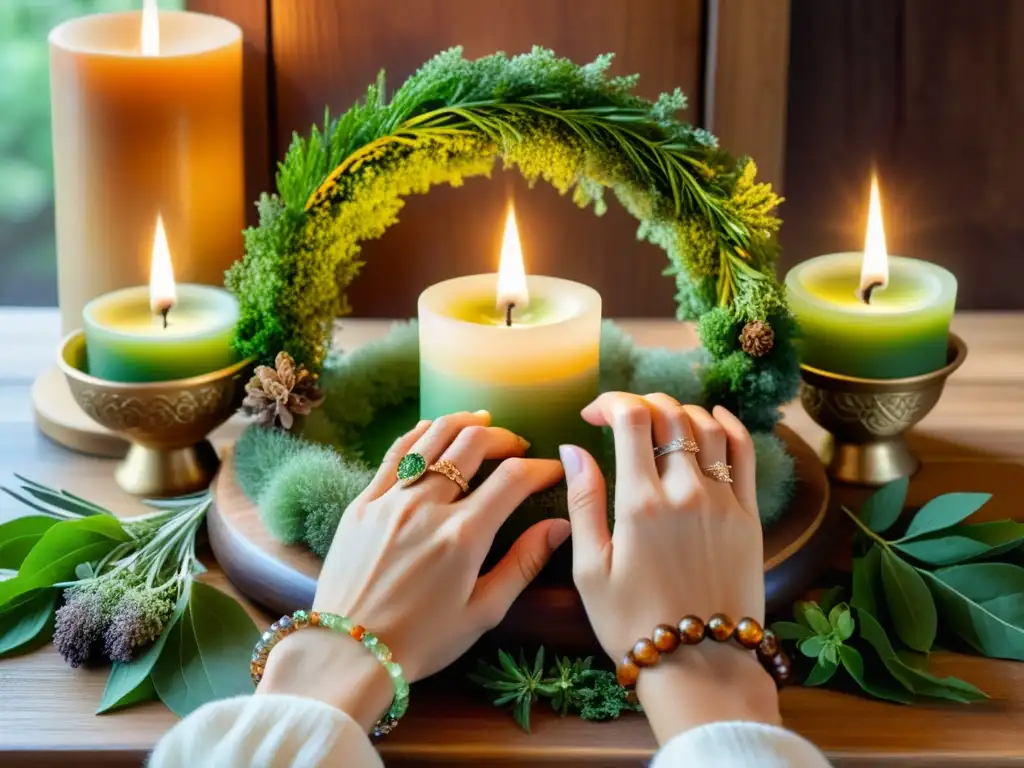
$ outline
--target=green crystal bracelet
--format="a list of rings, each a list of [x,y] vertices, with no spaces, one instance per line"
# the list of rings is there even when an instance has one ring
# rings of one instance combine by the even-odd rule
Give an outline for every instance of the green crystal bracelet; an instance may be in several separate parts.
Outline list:
[[[302,628],[321,626],[350,636],[361,643],[385,668],[394,686],[395,694],[389,709],[374,726],[371,735],[376,738],[383,737],[392,731],[408,708],[410,689],[399,664],[393,661],[390,649],[374,635],[346,617],[326,612],[298,610],[290,616],[285,616],[273,623],[256,644],[251,660],[250,671],[253,682],[258,685],[263,676],[267,659],[271,650],[285,637]]]

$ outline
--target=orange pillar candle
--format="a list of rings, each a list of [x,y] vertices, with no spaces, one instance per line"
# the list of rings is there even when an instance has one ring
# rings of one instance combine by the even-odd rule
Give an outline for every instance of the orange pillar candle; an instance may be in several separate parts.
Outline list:
[[[87,16],[59,25],[50,34],[51,77],[59,302],[64,333],[80,327],[83,307],[90,300],[113,290],[147,282],[154,220],[162,213],[181,282],[223,285],[223,271],[241,254],[244,219],[244,186],[242,110],[242,30],[227,20],[193,12],[157,12],[153,2],[144,11]]]

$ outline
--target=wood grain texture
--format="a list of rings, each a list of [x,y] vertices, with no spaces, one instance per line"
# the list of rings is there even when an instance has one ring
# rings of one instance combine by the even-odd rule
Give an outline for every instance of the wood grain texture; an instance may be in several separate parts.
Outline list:
[[[272,170],[276,165],[274,134],[272,79],[272,45],[270,39],[270,0],[186,0],[186,7],[190,10],[223,17],[237,24],[243,32],[243,101],[245,132],[246,220],[249,225],[257,224],[257,215],[254,203],[262,193],[272,188]]]
[[[831,691],[795,688],[781,692],[785,724],[822,747],[837,768],[880,766],[948,767],[1024,765],[1024,749],[1017,730],[1024,717],[1024,665],[944,652],[933,654],[936,674],[960,676],[991,694],[991,701],[971,706],[898,707]],[[1024,337],[1024,314],[965,313],[955,318],[953,327],[970,345],[969,358],[949,383],[943,398],[910,440],[926,464],[911,484],[909,504],[916,505],[941,492],[975,490],[996,494],[983,509],[985,519],[1024,518],[1018,499],[1024,480],[1024,359],[1019,340]],[[645,721],[637,716],[604,725],[560,718],[538,707],[531,737],[520,732],[509,717],[460,687],[461,675],[416,684],[409,716],[381,748],[388,765],[480,765],[492,762],[537,766],[633,766],[648,757],[656,745]],[[105,681],[104,671],[68,669],[50,647],[0,664],[0,765],[136,765],[175,719],[158,703],[99,718],[93,715]],[[0,482],[8,483],[12,471],[65,488],[127,515],[141,512],[140,504],[118,490],[112,479],[113,461],[77,456],[52,445],[33,429],[28,391],[34,377],[49,364],[59,338],[59,318],[54,310],[6,310],[0,310],[0,353],[20,363],[0,371]],[[692,327],[669,322],[622,322],[643,344],[676,347],[695,344]],[[381,321],[348,321],[338,340],[348,348],[380,335],[387,324]],[[814,446],[822,434],[796,403],[786,408],[786,424]],[[0,521],[25,512],[24,508],[0,493]],[[207,557],[209,583],[232,591],[218,566]],[[225,445],[236,438],[240,424],[232,421],[215,435],[217,445]],[[834,538],[835,566],[849,558],[844,535]],[[864,491],[835,489],[840,500],[855,504]]]
[[[642,73],[640,92],[649,98],[679,85],[691,98],[690,120],[697,118],[702,51],[702,2],[698,0],[273,0],[272,14],[277,102],[278,153],[283,153],[294,130],[306,134],[312,123],[322,121],[325,104],[335,113],[347,109],[384,67],[392,89],[401,84],[418,66],[440,50],[463,44],[466,56],[474,58],[500,50],[518,54],[540,44],[582,63],[604,52],[616,52],[615,74]],[[511,194],[515,199],[527,270],[535,274],[557,275],[590,284],[602,293],[606,316],[674,316],[673,284],[660,273],[667,263],[663,251],[635,239],[636,222],[615,203],[598,223],[590,211],[581,211],[544,183],[529,191],[517,172],[496,170],[491,179],[472,179],[461,189],[437,188],[428,195],[409,197],[400,220],[381,240],[365,244],[366,265],[350,296],[357,317],[407,317],[415,314],[415,301],[421,289],[444,278],[496,270],[506,201]]]
[[[734,154],[752,156],[757,162],[759,179],[771,183],[777,192],[782,193],[786,135],[790,0],[764,0],[754,3],[743,0],[710,0],[708,5],[706,86],[704,101],[704,126],[717,135],[722,145]]]
[[[303,545],[287,545],[276,540],[263,524],[258,507],[244,494],[236,479],[233,454],[227,454],[213,486],[215,505],[208,515],[210,547],[218,563],[235,586],[256,603],[282,615],[312,604],[322,562]],[[840,510],[829,504],[829,486],[824,470],[813,449],[784,424],[777,430],[795,460],[798,474],[796,495],[784,518],[765,532],[764,548],[766,595],[769,611],[785,609],[795,597],[808,590],[827,565]],[[494,631],[494,643],[506,648],[542,644],[565,653],[600,654],[601,650],[588,621],[578,593],[571,583],[571,552],[566,548],[558,552],[544,574],[517,599],[503,622]],[[825,527],[827,514],[833,517]]]
[[[1024,176],[1024,154],[1018,138],[1024,98],[1020,74],[1024,65],[1024,5],[1013,0],[948,0],[938,3],[925,0],[792,0],[790,105],[786,160],[786,202],[782,209],[784,266],[817,254],[863,248],[870,166],[879,170],[889,252],[934,261],[952,270],[959,281],[958,306],[962,309],[1024,309],[1024,289],[1020,280],[1003,278],[1017,273],[1024,232],[1018,212],[1020,179]]]

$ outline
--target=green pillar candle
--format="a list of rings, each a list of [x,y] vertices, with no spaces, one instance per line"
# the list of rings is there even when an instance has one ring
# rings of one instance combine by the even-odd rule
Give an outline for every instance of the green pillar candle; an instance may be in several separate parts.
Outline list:
[[[453,279],[429,287],[419,298],[421,418],[432,419],[447,413],[485,409],[491,413],[493,425],[508,428],[531,442],[530,456],[556,458],[560,443],[575,443],[594,449],[600,444],[600,431],[584,423],[579,411],[598,395],[601,300],[599,293],[582,284],[551,277],[527,277],[512,314],[512,324],[507,326],[504,305],[496,303],[497,274],[482,274]]]
[[[786,277],[787,297],[801,329],[802,363],[814,368],[860,378],[891,379],[920,375],[939,369],[947,363],[948,334],[955,303],[957,282],[949,271],[928,262],[896,256],[888,257],[888,285],[872,292],[868,303],[861,296],[862,252],[849,252],[820,256],[795,266]]]
[[[124,289],[101,296],[88,303],[83,312],[88,373],[100,379],[125,382],[149,382],[188,378],[221,369],[238,361],[231,343],[238,316],[237,300],[225,290],[203,285],[185,284],[176,286],[177,297],[167,314],[166,328],[160,314],[152,311],[149,287],[142,286]]]

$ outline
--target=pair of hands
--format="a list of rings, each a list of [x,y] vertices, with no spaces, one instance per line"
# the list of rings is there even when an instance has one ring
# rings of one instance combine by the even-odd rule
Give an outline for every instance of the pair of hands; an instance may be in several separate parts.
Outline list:
[[[507,430],[491,426],[487,412],[455,414],[420,424],[393,444],[372,483],[346,511],[323,567],[313,608],[348,616],[383,638],[411,682],[433,674],[461,656],[484,632],[498,624],[518,596],[572,532],[574,578],[600,644],[615,662],[658,623],[672,623],[686,614],[748,616],[764,621],[762,537],[756,502],[754,445],[742,423],[726,410],[683,406],[664,394],[605,393],[581,412],[591,425],[612,427],[617,465],[614,534],[608,527],[605,481],[593,457],[577,446],[563,446],[560,461],[523,458],[529,444]],[[641,675],[638,692],[659,741],[702,722],[726,719],[778,720],[775,686],[753,657],[729,646],[706,643],[682,651]],[[333,703],[368,728],[390,703],[392,689],[379,664],[356,643],[322,632],[300,632],[286,638],[269,658],[260,692],[297,692]],[[545,519],[525,531],[499,563],[483,576],[479,572],[499,527],[528,496],[563,479],[568,483],[569,519]],[[462,499],[457,484],[433,472],[407,488],[395,483],[398,462],[408,452],[421,453],[429,462],[450,459],[469,480],[485,460],[504,459],[495,473]],[[652,448],[681,437],[697,440],[701,453],[674,452],[655,460]],[[699,470],[717,461],[732,464],[733,484],[715,482]]]

